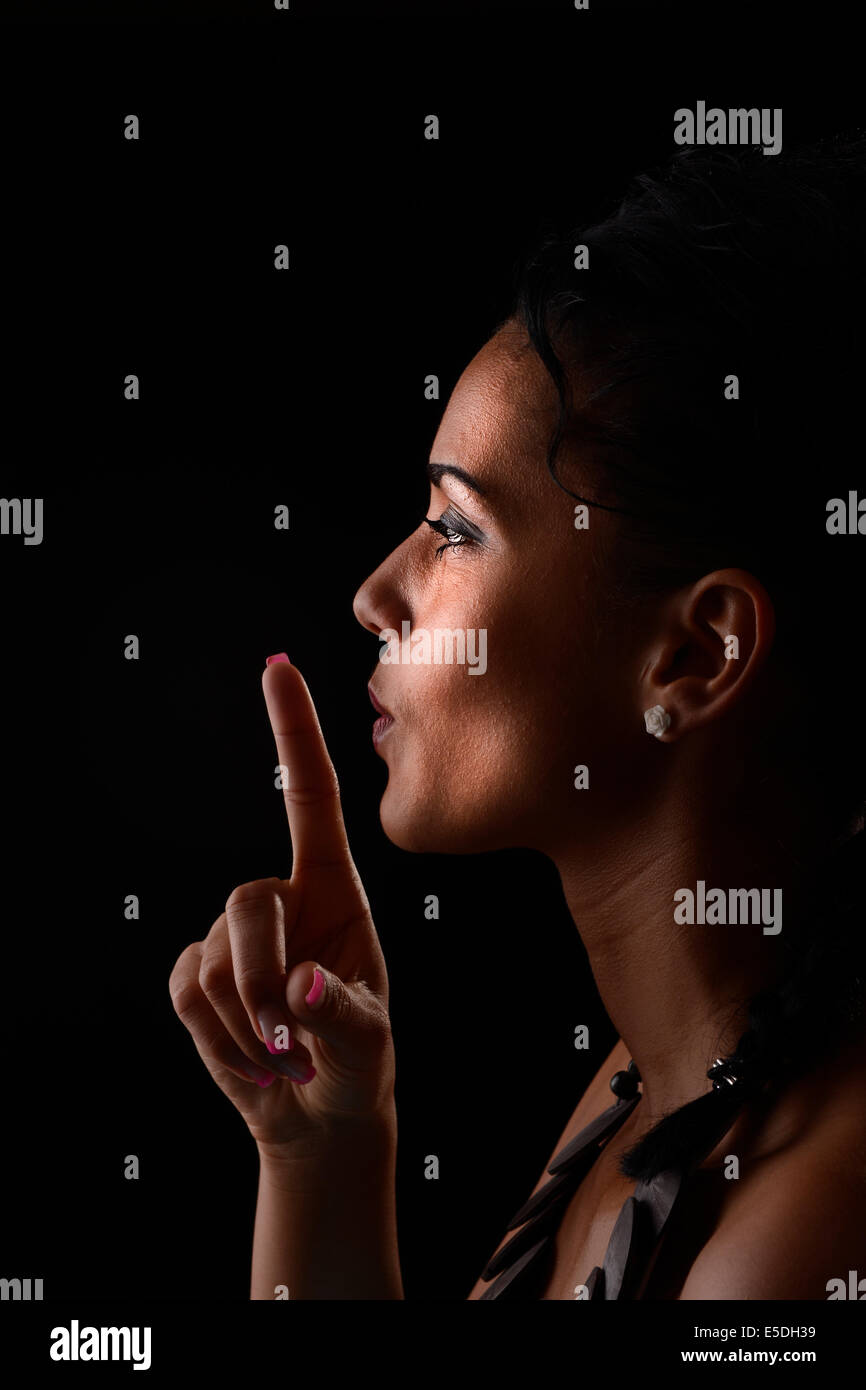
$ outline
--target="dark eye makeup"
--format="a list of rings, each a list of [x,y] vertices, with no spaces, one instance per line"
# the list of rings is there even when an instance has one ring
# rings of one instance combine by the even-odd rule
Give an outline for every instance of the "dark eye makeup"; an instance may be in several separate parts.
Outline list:
[[[449,506],[437,519],[423,518],[427,525],[445,538],[445,544],[437,548],[434,558],[440,558],[444,550],[452,550],[477,544],[484,544],[485,534]]]

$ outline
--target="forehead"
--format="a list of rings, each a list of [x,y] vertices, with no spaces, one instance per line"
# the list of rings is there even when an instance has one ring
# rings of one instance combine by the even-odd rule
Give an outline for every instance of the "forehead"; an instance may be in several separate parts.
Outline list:
[[[558,400],[553,383],[522,327],[510,322],[498,330],[469,363],[458,380],[444,414],[431,450],[431,460],[460,464],[494,489],[496,482],[517,471],[525,474],[529,454],[543,460],[557,419]]]

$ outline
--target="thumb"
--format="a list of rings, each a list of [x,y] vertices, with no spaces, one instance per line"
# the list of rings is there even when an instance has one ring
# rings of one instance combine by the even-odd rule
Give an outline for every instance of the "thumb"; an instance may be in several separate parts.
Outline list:
[[[296,964],[286,978],[286,1001],[291,1014],[309,1031],[338,1050],[347,1045],[354,1052],[359,1047],[362,1053],[370,1049],[387,1026],[387,1015],[364,983],[358,982],[348,985],[313,959]]]

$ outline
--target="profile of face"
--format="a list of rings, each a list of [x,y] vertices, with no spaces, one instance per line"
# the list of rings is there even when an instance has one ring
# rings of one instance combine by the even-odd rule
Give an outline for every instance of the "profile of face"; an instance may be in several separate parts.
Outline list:
[[[448,403],[431,450],[430,465],[445,465],[431,480],[430,520],[442,519],[446,532],[440,535],[423,520],[363,584],[354,599],[355,616],[371,632],[393,631],[402,637],[383,648],[370,688],[394,720],[376,746],[389,771],[379,813],[385,833],[397,846],[416,852],[468,853],[522,846],[554,854],[559,845],[592,844],[615,819],[621,829],[645,755],[641,677],[647,628],[638,605],[612,623],[606,620],[605,595],[620,563],[615,515],[592,508],[588,529],[575,528],[575,501],[554,482],[545,463],[559,405],[552,381],[519,324],[511,320],[496,332],[464,370]],[[466,660],[422,660],[417,631],[469,632]],[[560,474],[568,487],[580,494],[580,460]],[[575,767],[590,768],[592,796],[575,788]],[[486,635],[486,669],[473,671],[481,629]],[[461,470],[478,484],[472,488],[448,467]]]

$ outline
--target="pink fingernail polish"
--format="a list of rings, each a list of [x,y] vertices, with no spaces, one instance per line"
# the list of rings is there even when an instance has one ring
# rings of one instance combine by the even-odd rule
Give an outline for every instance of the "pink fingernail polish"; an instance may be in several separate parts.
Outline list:
[[[305,997],[305,1003],[311,1008],[315,1006],[319,999],[324,989],[324,978],[322,973],[317,966],[314,971],[313,983],[310,990]]]
[[[291,663],[286,653],[280,653],[278,654],[267,657],[266,661],[266,665],[283,662],[281,663],[291,664]]]
[[[252,1063],[250,1063],[242,1069],[247,1077],[261,1087],[265,1088],[269,1086],[276,1080],[276,1076]]]
[[[316,1074],[316,1069],[309,1064],[302,1061],[281,1060],[273,1063],[275,1069],[288,1079],[304,1084],[308,1083]]]
[[[271,1055],[281,1055],[294,1048],[294,1041],[291,1031],[279,1010],[266,1006],[258,1015],[258,1021],[263,1040],[268,1051]],[[285,1028],[286,1047],[278,1046],[276,1041],[277,1029]],[[284,1034],[280,1034],[281,1040]]]

